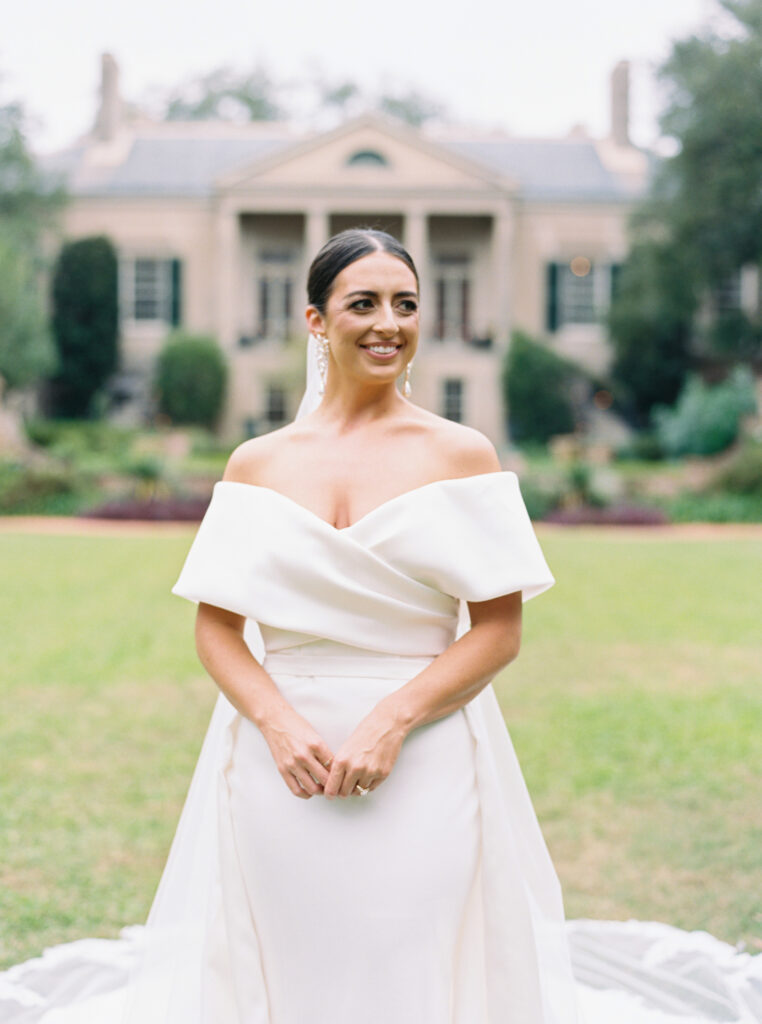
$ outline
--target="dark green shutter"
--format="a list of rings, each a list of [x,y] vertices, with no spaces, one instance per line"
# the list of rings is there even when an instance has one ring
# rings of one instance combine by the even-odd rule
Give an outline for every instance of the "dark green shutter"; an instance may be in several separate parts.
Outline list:
[[[548,332],[554,332],[558,326],[558,264],[554,262],[546,264],[546,328]]]
[[[177,327],[181,325],[182,319],[182,261],[179,259],[171,259],[171,292],[170,317],[172,326]]]
[[[612,302],[615,299],[618,293],[622,263],[612,263],[610,268],[611,278],[611,293],[610,298]]]

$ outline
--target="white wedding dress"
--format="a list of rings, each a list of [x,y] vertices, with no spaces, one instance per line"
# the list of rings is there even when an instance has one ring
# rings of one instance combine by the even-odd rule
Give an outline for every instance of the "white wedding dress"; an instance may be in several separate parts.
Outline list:
[[[762,1020],[761,962],[707,936],[640,922],[572,922],[565,927],[560,889],[491,684],[463,708],[411,732],[388,779],[364,798],[298,800],[285,786],[260,732],[220,695],[147,927],[126,929],[121,941],[83,939],[0,974],[1,1024],[407,1024],[671,1024],[718,1021],[748,1024]],[[266,487],[219,481],[173,592],[245,615],[245,639],[285,695],[335,749],[378,700],[418,673],[466,627],[463,604],[517,591],[530,599],[554,583],[524,508],[515,473],[500,472],[427,484],[389,500],[346,529],[336,529],[302,506]]]
[[[703,933],[688,934],[658,923],[564,921],[561,892],[491,683],[462,708],[409,734],[389,778],[364,797],[300,800],[286,788],[260,732],[219,696],[147,926],[125,928],[121,940],[84,939],[45,951],[45,955],[0,974],[0,1024],[630,1024],[758,1024],[762,1019],[762,956],[750,957]],[[244,638],[284,694],[335,750],[378,700],[416,675],[468,627],[466,604],[521,590],[525,601],[553,585],[512,472],[500,472],[427,484],[389,500],[346,529],[338,530],[295,502],[266,487],[219,481],[173,592],[245,615]]]

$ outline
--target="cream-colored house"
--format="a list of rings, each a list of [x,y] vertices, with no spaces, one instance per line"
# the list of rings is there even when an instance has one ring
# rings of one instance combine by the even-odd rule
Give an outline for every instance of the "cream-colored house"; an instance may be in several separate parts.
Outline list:
[[[144,409],[154,360],[172,326],[215,336],[229,359],[231,383],[221,430],[231,440],[268,430],[292,417],[303,387],[305,281],[310,260],[330,234],[353,225],[380,226],[401,238],[418,264],[422,288],[422,334],[412,376],[414,400],[438,413],[473,424],[499,444],[505,440],[505,416],[500,389],[500,367],[513,327],[522,328],[589,367],[603,370],[610,356],[601,316],[609,304],[614,276],[627,251],[626,222],[629,209],[646,188],[651,156],[628,141],[627,63],[619,64],[612,75],[612,128],[609,138],[592,139],[580,128],[557,140],[420,131],[374,115],[354,119],[330,131],[307,135],[281,123],[143,123],[123,117],[114,58],[104,54],[100,109],[92,133],[46,164],[65,173],[72,199],[64,223],[68,239],[104,232],[114,241],[120,256],[121,367],[114,387]]]

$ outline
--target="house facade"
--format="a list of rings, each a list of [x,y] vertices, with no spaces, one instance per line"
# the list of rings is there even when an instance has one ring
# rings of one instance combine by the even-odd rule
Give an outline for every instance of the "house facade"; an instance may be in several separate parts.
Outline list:
[[[612,75],[612,130],[606,139],[591,139],[579,128],[565,138],[547,139],[421,131],[371,114],[310,135],[278,123],[136,122],[123,116],[115,62],[104,54],[100,106],[92,133],[45,162],[50,169],[63,173],[72,199],[65,214],[64,233],[68,239],[104,233],[119,251],[120,368],[113,387],[137,415],[146,408],[155,359],[171,329],[213,335],[227,356],[231,378],[220,433],[232,441],[277,427],[293,417],[304,386],[306,278],[310,260],[334,232],[361,224],[383,228],[401,239],[417,263],[421,280],[421,338],[412,373],[413,400],[437,413],[474,425],[500,445],[506,440],[506,417],[501,392],[501,367],[513,328],[520,328],[594,371],[606,370],[610,353],[602,318],[610,302],[616,272],[627,252],[626,221],[630,209],[646,188],[652,159],[628,141],[627,64],[619,64]]]

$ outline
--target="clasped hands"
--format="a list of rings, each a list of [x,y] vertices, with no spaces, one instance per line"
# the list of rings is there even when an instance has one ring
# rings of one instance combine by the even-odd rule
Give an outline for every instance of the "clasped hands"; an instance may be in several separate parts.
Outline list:
[[[376,789],[389,775],[396,761],[406,734],[391,704],[378,703],[359,723],[351,734],[334,754],[314,727],[290,705],[283,707],[276,716],[271,716],[262,730],[280,773],[292,793],[299,798],[308,799],[315,795],[323,795],[329,799],[359,795],[356,785],[368,790]]]

